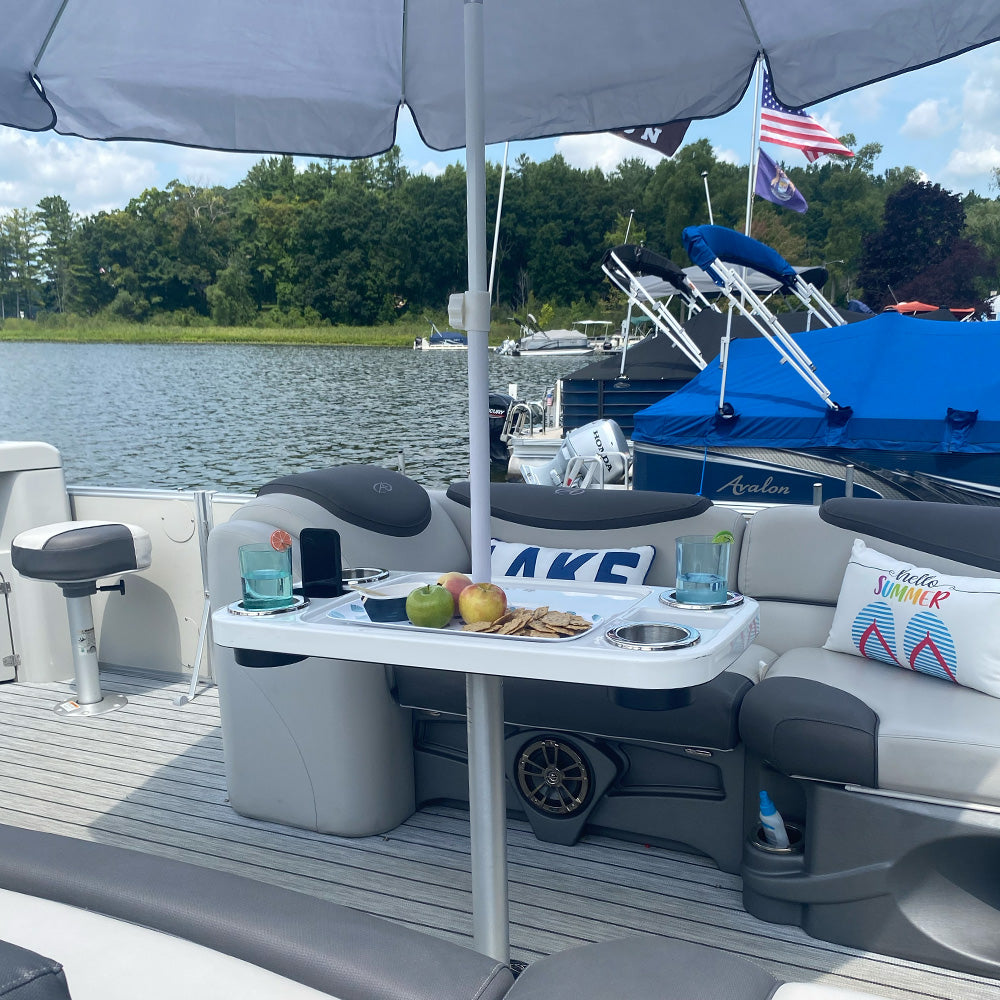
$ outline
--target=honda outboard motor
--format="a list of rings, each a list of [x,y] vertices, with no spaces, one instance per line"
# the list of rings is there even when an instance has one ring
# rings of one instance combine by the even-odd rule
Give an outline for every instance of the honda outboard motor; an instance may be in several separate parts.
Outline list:
[[[574,430],[567,435],[555,458],[541,466],[520,465],[521,475],[526,483],[536,485],[574,486],[581,488],[593,488],[624,483],[628,468],[629,456],[627,439],[617,423],[607,419],[594,421]]]
[[[509,453],[508,444],[502,437],[508,413],[515,401],[512,396],[502,393],[491,393],[489,397],[489,428],[490,458],[491,464],[501,466],[506,470],[509,460]]]

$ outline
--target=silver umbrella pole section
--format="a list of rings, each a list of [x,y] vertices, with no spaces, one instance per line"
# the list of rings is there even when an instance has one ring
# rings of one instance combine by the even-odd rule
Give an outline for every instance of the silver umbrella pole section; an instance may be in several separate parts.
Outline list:
[[[468,292],[449,301],[450,324],[468,332],[468,359],[472,575],[475,581],[490,581],[489,383],[488,339],[490,324],[490,295],[487,282],[483,0],[464,0],[468,273]],[[470,675],[466,678],[473,926],[474,948],[505,963],[509,960],[509,934],[505,791],[503,767],[503,703],[502,680],[496,676]]]

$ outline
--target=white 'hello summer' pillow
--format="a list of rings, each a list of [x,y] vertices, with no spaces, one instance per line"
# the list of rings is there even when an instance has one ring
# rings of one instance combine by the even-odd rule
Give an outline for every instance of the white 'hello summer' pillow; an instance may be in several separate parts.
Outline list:
[[[1000,579],[952,576],[897,560],[868,547],[861,539],[856,540],[846,569],[832,626],[824,648],[853,654],[918,671],[1000,697],[1000,639],[997,628],[1000,618]]]
[[[655,555],[655,547],[648,546],[620,549],[561,549],[505,542],[494,539],[491,543],[491,568],[493,576],[502,576],[625,584],[642,584]]]

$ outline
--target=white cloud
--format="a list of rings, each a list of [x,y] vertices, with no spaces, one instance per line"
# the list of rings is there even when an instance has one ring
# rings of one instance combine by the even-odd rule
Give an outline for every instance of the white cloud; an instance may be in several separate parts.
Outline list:
[[[939,99],[925,99],[910,110],[899,130],[901,134],[910,138],[919,139],[937,138],[954,128],[957,123],[957,113],[947,102]]]
[[[638,158],[654,167],[663,159],[662,154],[606,132],[586,135],[578,135],[559,137],[555,142],[555,151],[561,154],[570,166],[580,169],[589,169],[597,166],[606,174],[612,172],[622,160]]]
[[[963,85],[962,98],[961,129],[958,142],[952,151],[943,170],[946,179],[965,185],[973,184],[982,191],[987,191],[990,171],[1000,166],[1000,132],[997,127],[1000,120],[1000,58],[993,55],[976,60]]]
[[[945,172],[951,176],[960,179],[975,178],[987,174],[993,169],[1000,166],[1000,138],[994,136],[992,141],[987,145],[972,150],[968,149],[958,148],[953,151],[945,167]]]
[[[186,184],[207,187],[219,185],[232,186],[244,178],[254,164],[258,163],[267,154],[247,154],[174,146],[167,144],[143,144],[142,155],[147,156],[157,164],[161,180],[157,186],[175,178]],[[297,160],[296,164],[300,169],[307,160]]]
[[[412,173],[422,174],[434,178],[442,175],[445,171],[446,167],[432,160],[428,160],[421,165],[415,159],[411,159],[406,162],[406,168]]]
[[[841,121],[833,115],[832,109],[819,114],[813,114],[812,117],[825,129],[831,134],[836,137],[843,135],[848,130],[843,127]]]
[[[33,208],[42,197],[61,194],[75,213],[88,214],[101,210],[122,207],[128,199],[156,182],[156,167],[146,156],[136,154],[125,144],[110,144],[48,137],[2,128],[0,132],[0,153],[5,181],[0,193],[0,211],[22,208]]]
[[[731,149],[726,149],[714,148],[715,157],[720,161],[734,165],[738,165],[742,163],[744,158]]]

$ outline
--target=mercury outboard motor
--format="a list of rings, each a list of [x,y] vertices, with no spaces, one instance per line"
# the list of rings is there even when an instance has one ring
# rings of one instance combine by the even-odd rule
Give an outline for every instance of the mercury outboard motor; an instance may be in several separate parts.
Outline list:
[[[502,466],[505,470],[509,461],[509,452],[508,445],[502,436],[509,411],[515,400],[512,396],[502,393],[491,393],[489,397],[489,428],[490,460],[493,465]]]
[[[580,488],[599,488],[625,482],[629,463],[628,441],[616,421],[604,419],[591,422],[568,433],[555,458],[541,466],[521,465],[520,472],[525,482],[534,485],[572,486]]]

